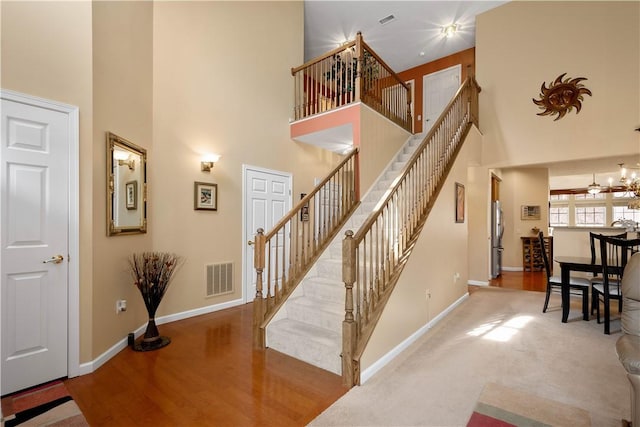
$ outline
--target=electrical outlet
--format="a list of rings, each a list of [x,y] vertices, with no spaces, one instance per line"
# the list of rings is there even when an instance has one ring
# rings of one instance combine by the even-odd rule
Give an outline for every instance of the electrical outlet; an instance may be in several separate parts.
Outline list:
[[[431,293],[430,289],[426,289],[426,298],[427,300],[431,299]]]
[[[127,307],[127,301],[125,300],[117,300],[116,303],[116,313],[118,313],[126,311]]]
[[[456,272],[453,277],[453,282],[456,283],[460,278],[460,273]]]

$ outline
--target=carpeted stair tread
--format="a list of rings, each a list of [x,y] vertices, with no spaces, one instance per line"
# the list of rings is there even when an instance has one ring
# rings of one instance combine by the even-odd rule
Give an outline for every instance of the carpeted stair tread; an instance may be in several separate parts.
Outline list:
[[[373,187],[364,197],[360,205],[338,233],[327,249],[311,268],[294,295],[285,303],[284,307],[268,327],[266,333],[269,346],[284,353],[338,374],[341,374],[341,327],[344,316],[344,304],[345,292],[342,277],[342,244],[347,230],[357,231],[366,220],[379,201],[383,197],[422,141],[424,135],[417,135],[409,138],[375,183]]]
[[[309,297],[322,300],[327,300],[344,305],[345,289],[343,282],[323,277],[312,277],[314,278],[309,278],[303,282],[302,286],[304,287],[304,294]]]

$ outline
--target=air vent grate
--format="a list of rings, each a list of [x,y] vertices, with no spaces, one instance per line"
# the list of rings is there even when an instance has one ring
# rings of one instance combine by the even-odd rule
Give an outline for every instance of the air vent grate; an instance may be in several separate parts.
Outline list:
[[[379,20],[380,25],[384,25],[396,19],[394,15],[392,14],[391,14]]]
[[[206,296],[216,296],[233,292],[233,263],[229,262],[230,263],[214,264],[206,265]]]

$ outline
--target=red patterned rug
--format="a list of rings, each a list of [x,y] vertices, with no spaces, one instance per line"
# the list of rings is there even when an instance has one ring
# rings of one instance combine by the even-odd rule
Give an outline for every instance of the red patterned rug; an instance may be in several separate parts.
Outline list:
[[[58,380],[2,398],[3,425],[7,427],[25,425],[33,426],[80,427],[89,425],[81,411],[68,392],[63,382]]]
[[[591,417],[588,411],[569,405],[547,399],[518,390],[493,383],[488,383],[483,390],[474,410],[468,422],[467,427],[513,427],[518,426],[553,427],[587,427],[592,426]]]

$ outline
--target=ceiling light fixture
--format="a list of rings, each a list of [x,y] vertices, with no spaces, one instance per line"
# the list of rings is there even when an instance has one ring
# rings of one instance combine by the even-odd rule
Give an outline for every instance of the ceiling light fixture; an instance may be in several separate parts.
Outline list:
[[[595,182],[595,174],[593,174],[593,183],[588,186],[588,193],[593,195],[598,194],[600,193],[602,189],[600,185]]]
[[[620,181],[622,184],[626,186],[628,192],[632,193],[636,197],[640,197],[640,178],[635,170],[640,170],[640,168],[626,168],[623,162],[619,164],[621,174]],[[633,170],[630,176],[627,176],[627,170]]]
[[[445,37],[449,37],[455,34],[459,28],[459,26],[455,23],[444,27],[442,31]]]

